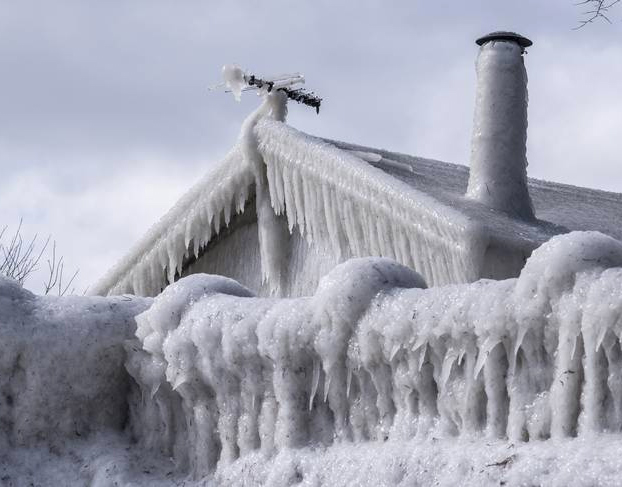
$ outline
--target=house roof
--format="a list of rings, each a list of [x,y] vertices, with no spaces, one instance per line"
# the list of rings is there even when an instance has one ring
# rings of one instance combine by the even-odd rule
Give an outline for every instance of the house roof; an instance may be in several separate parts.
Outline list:
[[[524,240],[538,244],[549,239],[552,235],[574,230],[596,230],[622,241],[622,194],[529,178],[528,183],[530,195],[533,201],[538,221],[531,223],[508,217],[504,214],[493,210],[480,203],[463,197],[466,191],[470,170],[465,166],[342,142],[324,139],[342,149],[353,151],[369,163],[418,190],[432,194],[442,203],[457,209],[466,215],[482,222],[494,238]]]
[[[263,119],[252,128],[259,152],[265,162],[271,203],[275,213],[286,215],[291,231],[295,227],[311,242],[323,239],[342,258],[359,255],[379,255],[393,258],[422,272],[432,284],[473,281],[478,278],[486,246],[491,242],[523,249],[527,254],[554,235],[572,230],[598,230],[621,240],[622,195],[530,179],[529,187],[539,220],[534,222],[517,220],[464,197],[468,178],[468,167],[335,141],[312,137],[275,120]],[[233,214],[243,212],[247,201],[254,195],[255,177],[242,143],[238,143],[226,157],[212,168],[95,286],[93,294],[155,294],[181,272],[185,260],[198,254],[223,227],[228,225]]]

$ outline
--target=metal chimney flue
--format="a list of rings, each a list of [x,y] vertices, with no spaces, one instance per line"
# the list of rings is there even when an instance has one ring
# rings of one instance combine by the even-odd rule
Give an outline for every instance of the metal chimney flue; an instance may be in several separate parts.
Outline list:
[[[469,181],[466,196],[513,217],[528,220],[535,219],[534,212],[527,185],[526,131],[527,127],[527,77],[523,56],[526,48],[533,43],[528,39],[513,32],[494,32],[478,39],[476,43],[481,46],[476,64],[477,84]]]

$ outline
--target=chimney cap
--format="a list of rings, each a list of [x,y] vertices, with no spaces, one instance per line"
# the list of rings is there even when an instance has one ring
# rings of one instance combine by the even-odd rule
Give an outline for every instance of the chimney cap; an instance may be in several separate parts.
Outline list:
[[[513,32],[505,31],[495,31],[477,39],[476,44],[480,46],[490,41],[509,41],[517,43],[523,49],[532,45],[533,44],[531,40],[519,34]]]

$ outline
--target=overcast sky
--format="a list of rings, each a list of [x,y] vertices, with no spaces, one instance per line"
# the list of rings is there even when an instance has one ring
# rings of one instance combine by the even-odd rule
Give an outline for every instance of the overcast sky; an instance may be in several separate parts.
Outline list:
[[[599,23],[572,31],[582,17],[574,0],[380,1],[161,1],[157,0],[59,1],[0,0],[0,226],[14,227],[22,217],[26,234],[52,234],[70,269],[80,268],[78,292],[95,281],[205,172],[229,150],[235,141],[243,118],[259,103],[257,97],[247,93],[240,104],[224,93],[207,91],[207,87],[220,81],[221,65],[234,62],[261,76],[301,70],[307,77],[307,86],[325,98],[319,116],[303,106],[290,106],[289,124],[311,134],[468,165],[475,85],[476,37],[494,30],[513,29],[535,41],[526,58],[530,97],[528,143],[529,175],[535,177],[622,193],[621,149],[622,127],[622,6],[610,13],[613,24]],[[26,286],[40,290],[39,276]]]

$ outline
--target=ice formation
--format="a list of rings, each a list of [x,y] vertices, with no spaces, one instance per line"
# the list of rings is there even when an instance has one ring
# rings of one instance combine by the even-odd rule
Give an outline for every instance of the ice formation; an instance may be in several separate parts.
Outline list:
[[[526,154],[527,120],[527,75],[523,60],[523,50],[516,42],[492,40],[481,47],[477,62],[477,87],[472,144],[471,169],[467,196],[482,202],[488,206],[517,217],[530,220],[534,220],[534,212],[527,186],[527,161]]]
[[[294,299],[256,298],[249,290],[224,277],[193,275],[168,287],[138,319],[137,339],[128,345],[127,369],[138,385],[130,402],[131,424],[143,447],[173,456],[179,468],[200,477],[227,467],[239,457],[280,455],[292,449],[383,440],[404,441],[438,438],[507,438],[516,441],[587,436],[599,432],[619,432],[622,428],[622,243],[596,232],[577,232],[553,238],[533,254],[518,279],[479,282],[426,289],[421,275],[387,258],[353,259],[339,266],[322,280],[314,296]]]
[[[391,258],[422,273],[430,284],[473,281],[479,276],[487,237],[478,223],[470,220],[457,211],[440,204],[432,197],[414,189],[378,169],[361,163],[361,159],[332,145],[307,136],[285,125],[262,118],[256,128],[260,142],[259,148],[265,163],[269,190],[274,211],[287,216],[290,232],[296,228],[308,241],[327,245],[340,262],[352,257],[379,256]]]
[[[169,283],[174,281],[175,275],[181,273],[184,259],[191,255],[197,255],[200,249],[229,222],[233,214],[242,212],[253,189],[254,178],[247,161],[243,158],[240,146],[236,145],[215,170],[211,171],[189,191],[178,202],[165,216],[152,227],[136,246],[101,279],[90,292],[95,295],[119,295],[127,293],[144,296],[155,296]]]
[[[256,212],[257,216],[260,253],[260,260],[263,280],[268,282],[274,293],[278,290],[282,273],[280,267],[283,257],[288,236],[287,229],[277,217],[271,206],[270,196],[268,192],[268,184],[262,156],[258,149],[258,142],[255,128],[258,122],[264,118],[271,118],[276,121],[283,123],[287,115],[287,99],[284,93],[277,91],[264,95],[264,101],[257,111],[243,123],[241,135],[241,142],[244,158],[251,166],[255,180]]]
[[[222,73],[225,83],[226,87],[230,89],[234,96],[237,101],[240,101],[242,91],[247,85],[245,78],[245,73],[239,66],[235,65],[224,65],[222,69]]]

